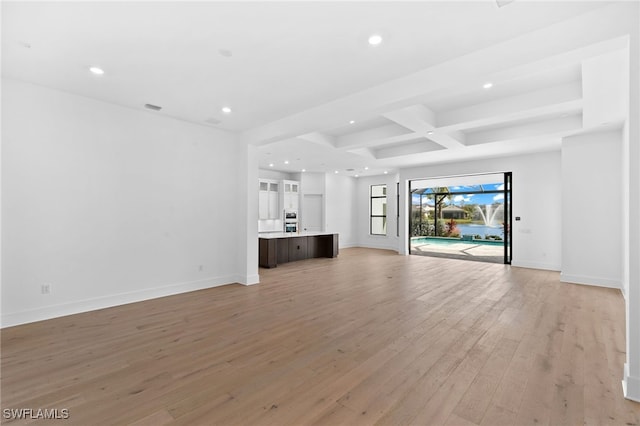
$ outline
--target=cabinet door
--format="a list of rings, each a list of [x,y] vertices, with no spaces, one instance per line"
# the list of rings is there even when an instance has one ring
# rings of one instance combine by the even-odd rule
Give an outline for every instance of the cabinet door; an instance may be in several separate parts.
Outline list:
[[[293,237],[289,239],[289,261],[293,261],[305,259],[307,258],[307,237]]]
[[[291,192],[291,209],[295,210],[299,210],[299,183],[295,182],[296,183],[292,183]]]
[[[275,240],[276,241],[277,261],[278,264],[286,263],[290,261],[289,254],[289,238],[280,238]]]
[[[268,219],[277,219],[280,217],[279,210],[279,197],[277,192],[269,191],[268,194],[269,201],[268,202]]]
[[[269,193],[266,191],[260,191],[259,194],[259,219],[269,219]]]
[[[259,219],[269,219],[269,182],[263,180],[259,180]]]
[[[323,255],[321,251],[320,241],[320,236],[311,236],[307,238],[307,258],[313,258],[322,257]]]
[[[272,268],[277,266],[277,239],[267,239],[259,238],[259,266],[261,267]]]

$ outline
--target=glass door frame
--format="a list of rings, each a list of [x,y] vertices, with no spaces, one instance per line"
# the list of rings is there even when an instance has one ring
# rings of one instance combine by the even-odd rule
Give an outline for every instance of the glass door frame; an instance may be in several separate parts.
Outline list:
[[[513,219],[512,214],[512,172],[504,172],[504,206],[505,212],[504,217],[505,221],[504,228],[504,233],[505,237],[504,244],[504,264],[511,264],[512,256],[512,223]]]
[[[502,193],[504,197],[504,245],[503,264],[511,265],[513,245],[512,236],[513,209],[512,206],[512,172],[502,172],[503,176],[503,188]],[[407,221],[408,225],[407,244],[407,252],[411,255],[411,244],[413,219],[412,214],[413,199],[412,196],[412,181],[417,179],[409,180],[407,199]],[[480,176],[484,174],[478,174],[476,175],[465,175],[468,176]],[[494,174],[501,174],[499,172]]]

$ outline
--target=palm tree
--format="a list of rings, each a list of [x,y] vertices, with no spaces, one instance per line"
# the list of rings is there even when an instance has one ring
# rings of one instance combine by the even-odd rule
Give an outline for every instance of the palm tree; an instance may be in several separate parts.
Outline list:
[[[434,192],[427,195],[427,199],[433,200],[435,208],[434,216],[435,220],[434,227],[435,225],[435,235],[438,236],[440,231],[438,224],[438,220],[443,220],[443,213],[442,208],[444,207],[445,201],[449,196],[450,192],[448,187],[435,187],[430,189]]]

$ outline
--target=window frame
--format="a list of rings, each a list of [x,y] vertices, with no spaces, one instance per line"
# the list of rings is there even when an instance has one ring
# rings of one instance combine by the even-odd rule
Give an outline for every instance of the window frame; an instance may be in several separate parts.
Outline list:
[[[385,207],[383,215],[373,215],[373,199],[384,199],[385,203],[384,204],[388,206],[387,184],[376,184],[374,185],[370,185],[369,200],[369,208],[370,213],[369,226],[369,235],[378,236],[388,236],[387,221],[387,210]],[[383,218],[384,229],[384,233],[373,233],[373,218]],[[383,191],[384,195],[373,195],[373,187],[383,187]]]

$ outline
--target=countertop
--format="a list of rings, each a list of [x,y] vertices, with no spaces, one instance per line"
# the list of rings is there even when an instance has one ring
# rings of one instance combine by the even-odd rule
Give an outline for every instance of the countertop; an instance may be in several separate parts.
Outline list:
[[[286,233],[282,232],[266,232],[262,233],[259,233],[259,238],[267,239],[282,238],[286,238],[301,237],[310,236],[333,235],[337,233],[333,232],[303,232],[299,233],[295,232]]]

